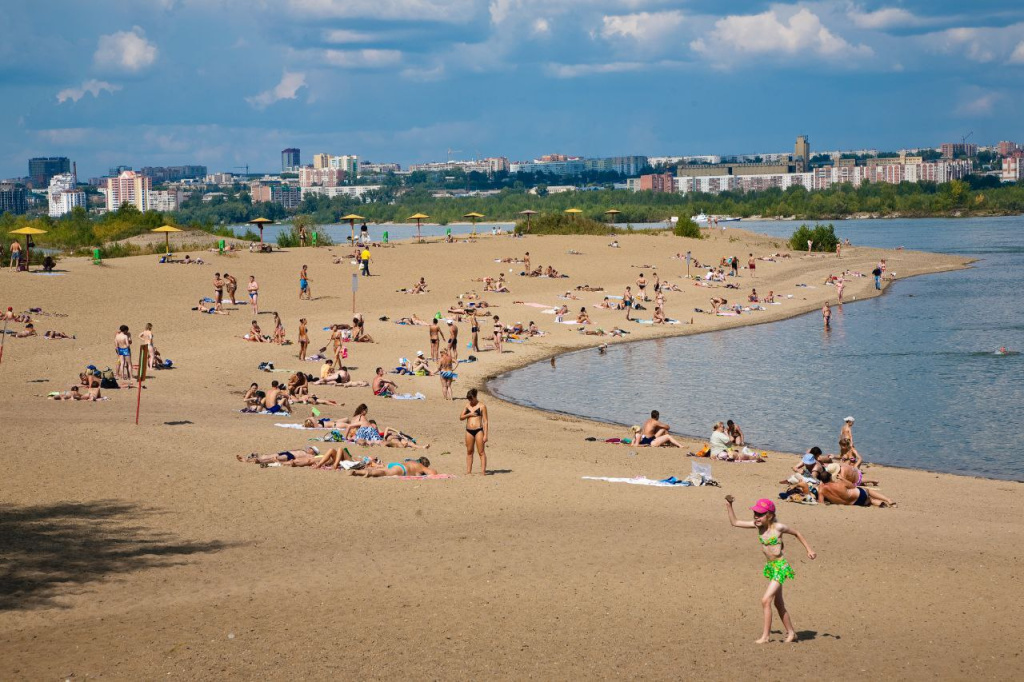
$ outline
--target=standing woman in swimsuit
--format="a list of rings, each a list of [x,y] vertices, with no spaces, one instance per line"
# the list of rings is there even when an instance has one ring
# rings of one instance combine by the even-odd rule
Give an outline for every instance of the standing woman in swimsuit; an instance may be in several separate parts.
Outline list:
[[[253,311],[253,314],[259,314],[258,305],[259,286],[256,281],[255,276],[251,275],[247,287],[248,294]]]
[[[460,417],[461,421],[466,421],[466,434],[465,439],[467,450],[467,462],[466,475],[472,474],[472,470],[474,455],[474,447],[479,455],[481,464],[481,475],[487,475],[485,445],[488,439],[489,424],[486,406],[477,400],[478,393],[476,388],[467,391],[467,402]]]
[[[306,318],[300,318],[299,323],[298,337],[299,347],[299,352],[298,356],[300,360],[305,360],[308,346],[310,340],[308,336],[307,326],[307,322]]]

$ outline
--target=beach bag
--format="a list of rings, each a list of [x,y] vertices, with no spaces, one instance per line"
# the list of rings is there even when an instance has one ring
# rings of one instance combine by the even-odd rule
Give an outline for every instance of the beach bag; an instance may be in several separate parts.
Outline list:
[[[695,455],[697,457],[710,457],[710,444],[705,444]]]

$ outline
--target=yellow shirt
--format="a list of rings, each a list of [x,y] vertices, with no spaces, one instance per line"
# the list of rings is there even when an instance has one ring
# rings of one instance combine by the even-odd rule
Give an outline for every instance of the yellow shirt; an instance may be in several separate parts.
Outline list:
[[[333,372],[333,365],[323,364],[320,370],[320,378],[323,379]]]
[[[370,253],[368,249],[364,249],[361,253],[361,259],[367,262],[370,258]]]

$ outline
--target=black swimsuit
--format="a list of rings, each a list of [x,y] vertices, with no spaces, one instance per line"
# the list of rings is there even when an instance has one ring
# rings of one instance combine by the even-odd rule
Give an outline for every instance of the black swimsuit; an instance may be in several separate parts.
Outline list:
[[[472,429],[467,426],[466,430],[470,435],[474,437],[484,429],[480,428]],[[480,405],[475,408],[471,408],[473,410],[469,416],[475,416],[480,417]]]

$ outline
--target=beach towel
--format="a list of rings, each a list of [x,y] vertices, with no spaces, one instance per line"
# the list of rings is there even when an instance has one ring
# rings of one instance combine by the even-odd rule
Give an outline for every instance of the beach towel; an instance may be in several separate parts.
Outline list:
[[[415,476],[390,476],[382,477],[386,480],[438,480],[453,479],[456,477],[451,474],[435,474],[437,475]]]
[[[653,319],[649,320],[634,319],[633,321],[637,323],[642,324],[653,325],[654,323]],[[665,324],[680,324],[679,320],[671,319],[669,318],[665,320]]]
[[[276,423],[275,422],[274,426],[284,428],[294,429],[301,430],[330,430],[325,427],[306,427],[302,424]]]
[[[45,276],[63,276],[67,273],[45,272],[33,272],[32,274],[36,275]]]
[[[255,411],[248,409],[240,409],[239,412],[244,414],[267,415],[290,416],[289,412],[281,411],[272,412],[265,410],[259,411]]]
[[[399,395],[392,395],[391,398],[398,400],[425,400],[425,395],[418,392],[414,394],[407,393]]]
[[[584,476],[583,479],[588,480],[596,480],[617,483],[622,483],[658,487],[687,487],[693,485],[686,481],[679,481],[673,477],[669,479],[659,480],[654,480],[641,476],[630,478],[596,477]],[[671,480],[676,482],[668,482]]]

